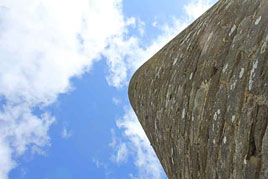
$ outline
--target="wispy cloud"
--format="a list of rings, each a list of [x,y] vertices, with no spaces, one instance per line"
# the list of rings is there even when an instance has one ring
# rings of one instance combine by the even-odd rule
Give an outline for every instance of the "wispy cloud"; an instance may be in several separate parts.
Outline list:
[[[146,46],[144,46],[142,38],[137,37],[133,36],[129,36],[127,28],[123,31],[124,33],[114,37],[110,39],[109,47],[104,50],[103,55],[106,57],[110,72],[107,77],[107,80],[110,85],[115,87],[120,88],[128,84],[128,81],[132,74],[146,61],[151,57],[180,32],[188,26],[192,22],[203,13],[210,7],[214,4],[216,0],[192,0],[183,6],[185,11],[185,16],[179,17],[173,17],[172,22],[170,23],[160,25],[155,20],[152,25],[156,28],[159,28],[161,32],[158,37],[154,39]],[[133,25],[136,26],[136,21],[133,21]],[[144,27],[145,23],[141,21],[143,25]],[[144,29],[142,31],[144,34]]]
[[[29,107],[22,104],[18,105],[12,105],[8,104],[10,105],[5,105],[3,110],[0,114],[0,134],[1,132],[0,141],[0,154],[1,158],[0,165],[0,178],[6,179],[9,171],[16,166],[12,156],[20,156],[25,152],[27,148],[31,147],[33,153],[41,153],[39,149],[44,146],[49,144],[49,138],[47,135],[50,126],[55,119],[48,114],[50,113],[45,113],[38,117],[33,115]]]
[[[16,167],[16,163],[11,159],[12,153],[8,145],[9,145],[6,141],[2,139],[2,137],[1,136],[0,143],[0,157],[1,155],[0,165],[1,169],[0,170],[0,178],[2,178],[4,179],[8,177],[8,175],[7,175],[10,170],[11,169],[15,167]]]
[[[66,129],[68,128],[64,127],[61,134],[62,138],[67,139],[71,137],[72,135],[71,131],[70,131]]]
[[[7,179],[9,171],[17,165],[13,156],[20,156],[28,149],[33,148],[37,149],[50,144],[48,133],[50,127],[56,119],[45,111],[40,115],[34,114],[34,108],[43,108],[56,101],[59,94],[65,93],[71,90],[70,78],[80,75],[90,70],[92,63],[104,55],[110,68],[110,74],[107,78],[109,84],[118,87],[126,85],[131,72],[135,71],[138,67],[161,47],[186,24],[178,20],[174,21],[174,27],[166,27],[161,35],[147,47],[141,49],[138,37],[129,37],[128,27],[135,27],[139,29],[141,36],[144,32],[144,21],[133,18],[125,18],[122,13],[122,0],[116,0],[45,0],[2,0],[0,7],[0,97],[4,99],[0,111],[0,154],[1,158],[0,165],[0,178]]]
[[[116,154],[115,161],[118,163],[122,163],[127,161],[128,153],[128,149],[126,145],[126,143],[121,143],[118,147]]]
[[[125,162],[126,152],[133,157],[136,166],[139,172],[137,178],[144,179],[154,178],[155,179],[160,179],[164,177],[164,172],[160,164],[158,159],[155,154],[146,135],[141,126],[134,112],[131,108],[127,108],[123,117],[123,118],[117,121],[117,126],[124,131],[124,135],[128,141],[119,145],[119,150],[117,150],[117,156],[121,157],[115,162]],[[135,178],[133,174],[131,175]]]
[[[118,37],[114,37],[108,48],[104,52],[104,54],[108,60],[108,64],[110,68],[110,73],[107,79],[109,84],[115,87],[120,88],[128,84],[128,80],[137,69],[147,60],[158,51],[176,35],[189,25],[193,21],[209,8],[215,1],[211,0],[192,0],[184,5],[185,12],[185,16],[172,19],[171,25],[160,25],[155,20],[152,26],[161,30],[160,36],[150,42],[148,46],[142,46],[142,40],[137,37],[127,37],[127,31],[122,35]],[[164,177],[164,172],[138,120],[134,112],[130,108],[125,111],[123,118],[117,121],[117,126],[123,131],[125,140],[129,141],[125,143],[129,154],[131,154],[135,160],[135,164],[139,171],[139,176],[136,176],[130,173],[130,178],[142,178],[146,179],[150,178],[159,179]],[[117,155],[119,155],[118,147],[122,144],[114,140],[113,144],[114,148],[117,148]]]
[[[94,158],[92,160],[93,164],[94,163],[97,168],[102,168],[107,169],[107,165],[99,160]]]
[[[125,114],[122,119],[118,120],[117,122],[117,126],[124,131],[124,135],[128,140],[126,147],[132,155],[136,165],[139,171],[139,175],[136,177],[145,179],[149,178],[160,179],[164,177],[164,172],[161,165],[152,148],[149,141],[138,120],[134,112],[131,108],[127,108],[129,109],[126,109]]]
[[[122,102],[120,98],[114,97],[113,96],[112,100],[115,105],[119,105],[123,103]]]
[[[115,87],[120,88],[128,84],[128,80],[132,73],[155,53],[170,40],[179,32],[184,29],[187,25],[187,23],[181,21],[176,19],[175,18],[171,26],[165,26],[161,27],[162,34],[152,41],[150,45],[144,48],[141,41],[138,37],[129,36],[126,32],[122,35],[113,37],[109,44],[109,47],[104,50],[103,55],[106,57],[110,72],[108,76],[107,75],[107,80],[110,85]]]
[[[190,20],[193,20],[197,18],[203,14],[208,8],[212,6],[212,4],[216,2],[216,0],[192,0],[184,6],[184,9],[187,15]]]
[[[114,153],[111,157],[111,160],[116,163],[119,164],[121,164],[127,162],[128,157],[129,153],[129,150],[126,143],[122,142],[122,140],[116,136],[114,129],[112,129],[111,132],[112,136],[112,140],[109,144],[109,146],[113,148],[114,149]]]
[[[0,109],[0,152],[0,179],[6,179],[10,170],[16,166],[16,162],[12,156],[20,156],[28,149],[36,149],[50,144],[48,133],[51,124],[55,121],[54,117],[45,111],[40,115],[35,115],[33,108],[40,108],[42,112],[44,108],[56,101],[59,94],[65,93],[71,90],[70,78],[80,75],[89,70],[93,62],[99,58],[102,52],[114,36],[118,37],[123,34],[127,26],[131,26],[132,21],[123,17],[122,12],[122,4],[121,0],[71,0],[67,1],[63,0],[2,0],[0,9],[0,97],[4,99]],[[63,136],[69,136],[69,133],[65,130]]]

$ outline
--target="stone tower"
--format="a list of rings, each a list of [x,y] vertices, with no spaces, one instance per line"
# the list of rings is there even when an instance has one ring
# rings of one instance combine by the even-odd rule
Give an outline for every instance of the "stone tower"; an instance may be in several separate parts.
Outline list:
[[[268,131],[267,127],[268,119],[268,0],[220,0],[214,6],[165,46],[149,60],[136,72],[131,80],[129,88],[129,95],[130,101],[169,179],[268,179]]]

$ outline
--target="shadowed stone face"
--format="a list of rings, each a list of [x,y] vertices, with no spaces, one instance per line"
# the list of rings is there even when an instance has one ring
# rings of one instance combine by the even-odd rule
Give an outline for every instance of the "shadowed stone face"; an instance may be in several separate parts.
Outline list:
[[[268,179],[268,173],[268,64],[268,0],[220,0],[219,2],[159,51],[134,74],[129,87],[129,95],[130,101],[154,149],[170,179],[206,179]]]

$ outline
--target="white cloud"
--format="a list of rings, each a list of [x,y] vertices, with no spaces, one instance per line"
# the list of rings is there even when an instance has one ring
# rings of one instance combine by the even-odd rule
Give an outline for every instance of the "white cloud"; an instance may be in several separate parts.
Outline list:
[[[153,28],[154,27],[157,27],[158,23],[156,20],[152,23]]]
[[[213,5],[214,2],[215,4],[215,0],[191,0],[189,3],[184,6],[184,8],[189,19],[193,20],[197,18],[203,14],[207,9]]]
[[[67,1],[63,0],[1,0],[0,10],[0,98],[3,98],[5,103],[1,105],[3,109],[0,112],[0,131],[1,135],[0,142],[0,179],[6,179],[10,170],[16,166],[14,158],[23,154],[27,149],[31,149],[35,152],[42,154],[40,148],[49,144],[48,129],[55,119],[46,112],[40,115],[35,115],[33,111],[35,107],[42,108],[56,101],[59,94],[69,92],[72,88],[70,82],[70,78],[80,75],[90,69],[92,63],[100,57],[101,53],[110,42],[114,36],[119,37],[125,32],[127,26],[133,25],[133,20],[124,19],[122,12],[122,4],[121,0],[71,0]]]
[[[127,161],[128,153],[128,149],[126,145],[126,143],[123,143],[119,145],[116,153],[115,161],[118,163],[126,162]]]
[[[112,140],[109,144],[109,146],[113,148],[115,152],[115,154],[111,156],[111,160],[116,163],[119,164],[127,162],[129,152],[127,147],[126,143],[122,143],[122,142],[116,135],[114,129],[112,129],[111,132],[112,136]]]
[[[33,115],[30,110],[28,106],[22,105],[17,105],[13,106],[9,105],[4,106],[3,110],[0,114],[0,134],[1,132],[0,141],[0,155],[1,159],[0,164],[0,178],[3,179],[7,178],[9,171],[16,166],[16,163],[14,162],[12,157],[13,155],[18,156],[22,155],[26,150],[27,148],[31,146],[33,152],[37,153],[38,150],[40,155],[40,147],[42,147],[49,144],[49,138],[47,135],[50,126],[53,122],[54,118],[47,113],[42,114],[39,118]]]
[[[126,85],[130,72],[134,71],[146,60],[158,50],[186,24],[174,20],[174,27],[166,27],[161,35],[147,47],[141,48],[140,39],[133,37],[128,37],[128,27],[136,25],[142,36],[145,24],[140,20],[134,18],[126,19],[122,13],[122,4],[121,0],[50,0],[2,0],[0,8],[0,98],[3,98],[5,103],[0,111],[0,154],[1,158],[0,165],[0,178],[6,179],[10,170],[16,166],[14,158],[21,155],[28,149],[41,152],[40,148],[49,144],[48,130],[55,119],[46,112],[40,115],[35,115],[33,111],[35,107],[42,108],[56,101],[59,94],[65,93],[71,90],[70,78],[80,75],[89,70],[93,62],[99,58],[102,54],[108,58],[107,62],[110,68],[110,74],[107,78],[109,84],[118,87]]]
[[[137,24],[138,31],[141,36],[143,36],[145,32],[145,22],[141,21],[143,20],[138,19],[138,26]]]
[[[30,149],[32,153],[32,154],[36,154],[44,156],[46,156],[46,152],[43,150],[41,150],[43,149],[35,145],[34,145],[30,147],[32,148]]]
[[[122,15],[120,12],[120,1],[116,0],[109,1],[107,0],[92,1],[84,0],[77,1],[51,0],[38,0],[33,2],[30,0],[7,0],[3,2],[7,8],[2,8],[1,13],[1,27],[2,25],[0,40],[1,40],[0,49],[1,59],[0,63],[1,67],[0,76],[1,76],[0,85],[6,87],[0,89],[0,93],[7,98],[17,101],[21,99],[37,103],[48,103],[55,100],[57,94],[65,92],[69,90],[69,77],[83,73],[85,69],[90,67],[93,59],[98,57],[107,44],[109,38],[115,35],[120,36],[124,30],[124,23]],[[79,43],[83,40],[83,44]]]
[[[109,85],[120,88],[128,84],[128,81],[131,75],[146,61],[151,57],[180,32],[188,26],[192,21],[198,17],[210,7],[211,7],[215,0],[192,0],[184,6],[186,17],[173,18],[171,24],[158,25],[156,21],[151,24],[156,28],[160,28],[161,34],[148,45],[144,47],[142,44],[142,39],[133,36],[129,37],[127,29],[119,36],[115,36],[111,39],[109,47],[103,52],[104,56],[106,57],[110,72],[107,77]],[[142,23],[143,28],[146,23]],[[144,34],[144,28],[142,31]]]
[[[110,147],[115,148],[117,144],[117,139],[114,129],[111,129],[111,133],[112,137],[111,135],[112,140],[109,144]]]
[[[117,125],[120,129],[124,130],[124,135],[128,141],[125,143],[117,144],[116,148],[120,148],[117,151],[117,156],[120,156],[116,162],[125,162],[127,153],[130,155],[132,155],[135,162],[136,167],[138,168],[139,174],[138,178],[143,179],[153,178],[156,179],[160,179],[164,177],[164,173],[158,159],[155,154],[151,146],[149,141],[146,136],[144,131],[141,126],[133,110],[129,108],[125,111],[125,114],[123,118],[117,121]],[[132,173],[132,179],[134,177]]]
[[[109,176],[113,173],[112,171],[109,167],[109,165],[108,165],[104,162],[98,159],[94,158],[93,157],[92,162],[94,165],[95,165],[97,169],[101,169],[102,173],[104,171],[105,178],[111,178],[111,176]]]
[[[128,84],[129,77],[147,60],[158,51],[176,35],[189,25],[192,21],[198,17],[213,4],[212,0],[193,0],[184,6],[186,17],[173,18],[172,25],[159,25],[157,21],[153,22],[152,26],[161,30],[161,34],[148,45],[144,47],[141,45],[142,41],[137,37],[131,37],[127,38],[127,30],[122,36],[114,37],[109,47],[103,53],[107,59],[110,69],[110,73],[107,77],[107,80],[110,85],[119,88]],[[135,161],[135,164],[139,171],[139,175],[137,178],[145,178],[143,179],[152,178],[159,179],[164,177],[163,171],[158,159],[155,154],[134,112],[130,109],[127,109],[123,119],[117,121],[117,126],[124,131],[125,139],[129,141],[126,145],[128,152],[132,154]],[[118,148],[121,144],[113,139],[113,147]],[[130,174],[131,178],[136,178],[133,174]]]
[[[123,103],[122,102],[120,98],[114,97],[113,96],[112,100],[115,105],[119,105]]]
[[[107,165],[99,160],[94,158],[93,157],[92,162],[95,164],[96,168],[102,168],[107,169]]]
[[[135,37],[131,37],[127,38],[128,34],[124,33],[125,34],[119,36],[115,36],[109,44],[109,48],[105,49],[103,53],[107,60],[110,72],[107,78],[109,85],[120,88],[128,84],[128,80],[132,73],[159,50],[170,40],[179,32],[185,28],[188,24],[176,19],[174,19],[172,26],[166,26],[161,27],[162,34],[155,39],[150,45],[144,48],[142,47],[140,38]]]
[[[71,137],[72,135],[71,131],[70,131],[66,129],[68,128],[64,127],[61,134],[62,138],[67,139]]]
[[[22,104],[20,105],[12,106],[8,105],[4,107],[4,112],[0,113],[0,121],[1,125],[0,129],[1,133],[1,138],[13,148],[16,152],[16,154],[20,155],[24,153],[27,147],[27,145],[31,143],[38,146],[42,146],[46,145],[50,138],[46,135],[48,131],[49,127],[53,122],[54,118],[49,115],[49,113],[45,113],[40,116],[40,118],[32,114],[28,107]]]
[[[15,162],[11,159],[11,155],[12,155],[7,143],[2,139],[2,136],[0,139],[0,157],[1,155],[0,165],[1,169],[0,170],[0,178],[3,179],[7,178],[8,177],[8,173],[10,170],[11,169],[15,167],[16,166]]]

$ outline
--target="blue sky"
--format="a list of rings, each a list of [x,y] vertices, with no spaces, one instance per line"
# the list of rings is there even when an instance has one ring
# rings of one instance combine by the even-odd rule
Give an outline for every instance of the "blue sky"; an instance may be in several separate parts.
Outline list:
[[[9,0],[2,0],[0,4],[0,179],[124,179],[128,178],[139,179],[162,179],[167,178],[146,136],[129,104],[127,93],[128,83],[135,70],[195,19],[216,2],[216,0],[169,0],[165,1],[145,0]]]

